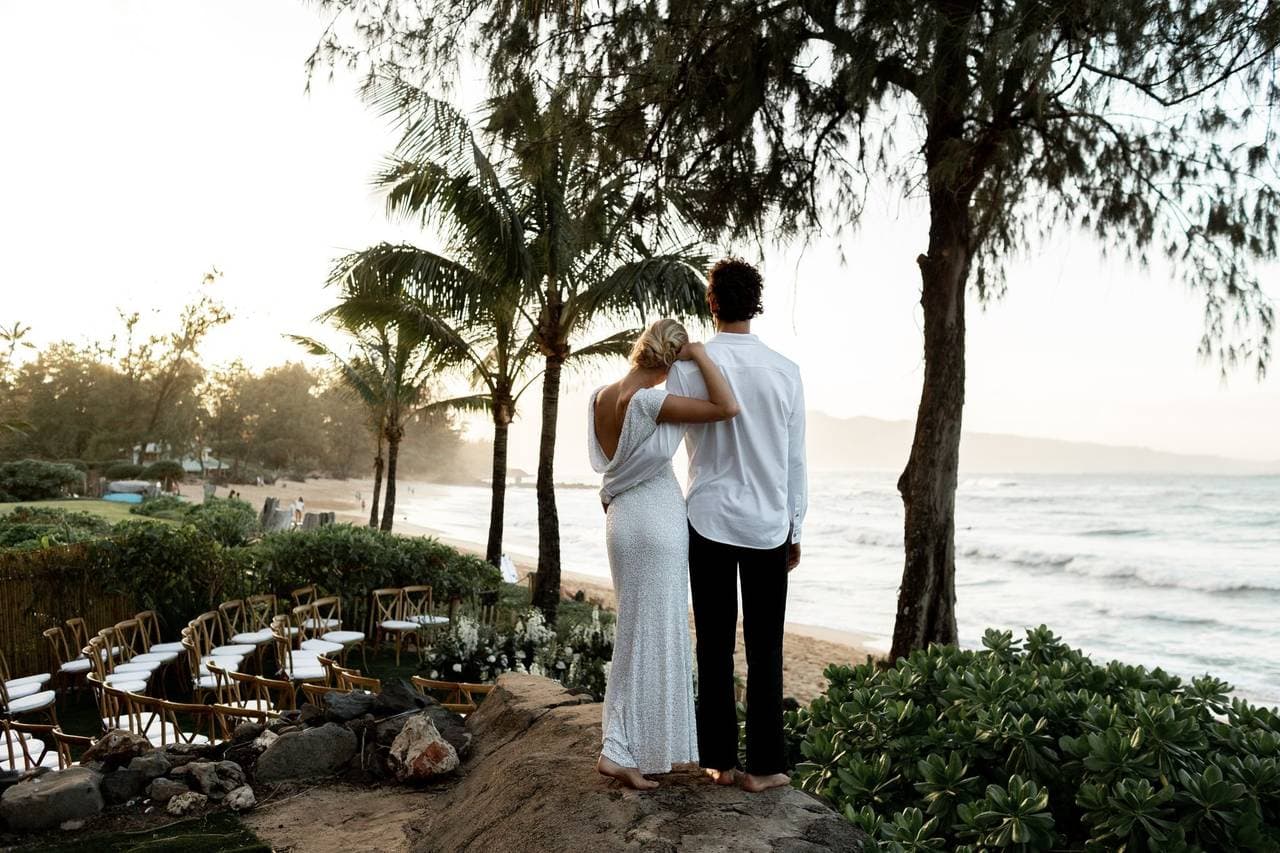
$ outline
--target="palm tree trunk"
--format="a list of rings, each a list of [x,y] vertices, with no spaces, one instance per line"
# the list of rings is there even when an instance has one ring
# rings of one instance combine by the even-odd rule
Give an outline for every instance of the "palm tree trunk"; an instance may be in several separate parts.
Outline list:
[[[508,442],[508,436],[510,419],[505,404],[499,404],[495,400],[490,522],[486,554],[486,560],[495,566],[500,566],[503,542]]]
[[[396,473],[399,447],[403,434],[403,429],[396,425],[388,427],[387,432],[388,450],[387,455],[385,497],[382,520],[380,527],[383,531],[391,531],[393,525],[396,497]]]
[[[905,507],[905,566],[900,591],[890,660],[895,660],[932,643],[953,644],[958,641],[955,611],[955,504],[965,383],[965,288],[970,261],[970,218],[967,200],[948,192],[931,192],[931,228],[928,254],[918,258],[922,278],[925,372],[910,458],[897,484]]]
[[[382,429],[378,429],[377,436],[377,449],[374,464],[374,472],[373,491],[369,524],[370,529],[378,526],[380,499],[384,466]]]
[[[561,578],[559,525],[554,489],[554,462],[560,379],[564,356],[554,353],[547,355],[543,380],[542,418],[536,492],[538,515],[539,541],[538,577],[536,594],[533,604],[540,608],[549,623],[555,623],[559,603]]]

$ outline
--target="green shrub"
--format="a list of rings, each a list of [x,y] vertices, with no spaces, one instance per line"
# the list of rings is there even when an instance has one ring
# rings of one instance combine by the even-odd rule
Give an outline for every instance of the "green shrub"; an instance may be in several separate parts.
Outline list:
[[[181,482],[186,477],[186,472],[181,463],[175,460],[161,460],[148,465],[142,470],[141,479],[161,482],[166,489],[171,489],[173,484]]]
[[[186,520],[224,546],[231,547],[247,545],[259,532],[259,516],[249,503],[238,499],[222,498],[209,498],[204,503],[187,505]]]
[[[828,691],[806,709],[786,714],[789,741],[804,757],[796,768],[795,784],[828,800],[890,851],[975,851],[1120,850],[1141,851],[1276,850],[1280,843],[1280,716],[1229,697],[1229,686],[1208,676],[1187,683],[1167,673],[1113,662],[1101,667],[1041,626],[1016,643],[1009,632],[987,631],[982,652],[939,646],[914,653],[891,668],[830,666]]]
[[[71,489],[83,486],[83,475],[76,468],[68,464],[26,459],[12,462],[0,463],[0,492],[6,501],[28,501],[54,499],[67,495]]]
[[[143,471],[143,466],[126,461],[120,461],[109,464],[103,471],[103,476],[109,480],[136,480],[141,479]]]
[[[83,460],[75,459],[65,459],[63,460],[57,460],[62,464],[70,465],[82,473],[87,473],[90,465]]]
[[[43,506],[20,506],[9,512],[0,514],[0,547],[20,547],[24,548],[71,544],[102,536],[111,530],[111,524],[100,516],[90,513]]]
[[[153,498],[145,498],[142,503],[130,507],[130,513],[154,518],[162,518],[174,521],[185,521],[192,504],[184,498],[168,495],[161,495]]]

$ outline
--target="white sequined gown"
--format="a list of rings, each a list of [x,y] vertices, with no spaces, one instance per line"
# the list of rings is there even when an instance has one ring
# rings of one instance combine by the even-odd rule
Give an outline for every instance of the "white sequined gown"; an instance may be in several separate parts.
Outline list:
[[[594,413],[597,390],[589,401],[588,449],[594,469],[603,475],[602,499],[609,505],[606,522],[607,551],[618,604],[616,640],[603,709],[603,755],[623,767],[637,767],[642,774],[668,773],[673,764],[697,762],[692,673],[692,657],[688,621],[688,533],[686,503],[670,461],[684,434],[684,425],[656,423],[666,390],[641,388],[630,400],[613,460],[607,459],[596,437]]]

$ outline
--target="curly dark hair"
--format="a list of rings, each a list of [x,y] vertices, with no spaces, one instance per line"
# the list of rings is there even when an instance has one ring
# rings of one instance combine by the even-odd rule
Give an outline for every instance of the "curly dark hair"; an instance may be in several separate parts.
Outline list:
[[[723,322],[735,322],[748,321],[763,312],[762,296],[763,282],[761,274],[754,266],[739,258],[727,257],[715,263],[708,273],[708,299],[713,313],[717,319]]]

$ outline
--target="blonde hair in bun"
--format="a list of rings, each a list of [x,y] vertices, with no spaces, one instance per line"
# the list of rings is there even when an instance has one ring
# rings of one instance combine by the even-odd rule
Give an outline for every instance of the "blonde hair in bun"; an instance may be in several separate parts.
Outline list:
[[[667,370],[675,362],[680,351],[689,341],[689,336],[684,326],[676,320],[668,318],[657,321],[647,328],[637,339],[630,356],[631,363],[637,368]]]

